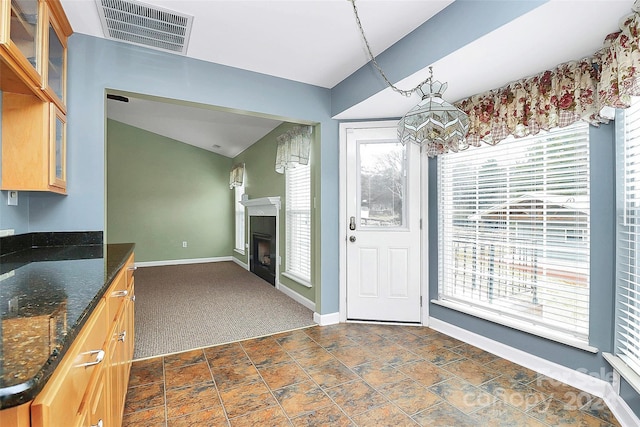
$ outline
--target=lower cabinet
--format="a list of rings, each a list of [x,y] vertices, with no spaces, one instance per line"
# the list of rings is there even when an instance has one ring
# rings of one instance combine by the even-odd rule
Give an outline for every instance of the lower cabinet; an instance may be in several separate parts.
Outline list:
[[[80,408],[77,427],[106,427],[110,425],[109,421],[113,419],[110,416],[108,403],[109,391],[106,379],[106,369],[100,369],[95,384],[88,388],[88,392]]]
[[[108,380],[110,395],[112,399],[110,403],[110,420],[118,420],[114,425],[118,426],[121,424],[123,413],[133,353],[133,319],[134,315],[133,310],[134,303],[130,296],[122,303],[121,311],[118,317],[118,321],[113,325],[110,336],[111,338],[108,347],[108,353],[110,362]],[[134,296],[133,285],[129,289],[130,295]]]
[[[134,292],[133,269],[134,258],[132,254],[125,265],[119,272],[49,381],[31,404],[31,427],[121,427],[125,400],[133,354],[134,332]]]

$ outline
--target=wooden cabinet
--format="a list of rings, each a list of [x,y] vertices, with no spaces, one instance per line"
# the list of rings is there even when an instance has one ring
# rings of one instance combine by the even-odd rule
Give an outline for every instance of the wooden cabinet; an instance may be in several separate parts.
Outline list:
[[[69,425],[75,425],[83,397],[93,377],[99,375],[105,363],[105,353],[104,346],[107,329],[105,302],[101,300],[64,358],[40,394],[34,400],[31,407],[32,419],[32,427],[57,426],[61,420],[68,420]]]
[[[133,278],[134,258],[133,253],[116,276],[49,381],[30,405],[30,423],[18,424],[9,423],[8,426],[55,427],[79,426],[86,427],[102,425],[119,427],[122,423],[124,407],[134,347],[134,282]],[[21,413],[12,410],[13,416],[17,417]]]
[[[59,0],[0,0],[0,89],[3,93],[2,108],[2,179],[0,190],[49,191],[66,195],[66,86],[67,64],[67,38],[72,32]]]
[[[0,0],[0,50],[2,54],[2,59],[19,79],[37,95],[44,90],[49,98],[58,103],[60,108],[64,110],[65,93],[67,38],[71,35],[72,31],[59,0]],[[0,88],[4,91],[14,91],[10,86]]]
[[[108,297],[109,312],[114,314],[112,328],[110,334],[110,341],[108,345],[109,369],[108,382],[111,400],[109,404],[110,410],[109,419],[112,420],[112,425],[119,426],[122,420],[134,346],[134,303],[135,299],[133,275],[133,259],[130,260],[114,285],[113,290]]]
[[[42,101],[35,96],[4,92],[2,104],[2,190],[41,191],[48,191],[66,194],[66,119],[55,103]]]
[[[44,33],[43,28],[45,16],[45,3],[37,0],[1,0],[2,4],[1,14],[3,31],[0,35],[0,41],[7,56],[11,58],[29,80],[33,84],[37,87],[43,87],[43,75]]]

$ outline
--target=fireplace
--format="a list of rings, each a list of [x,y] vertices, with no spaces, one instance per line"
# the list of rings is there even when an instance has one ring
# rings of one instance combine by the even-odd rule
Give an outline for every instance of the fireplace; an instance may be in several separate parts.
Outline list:
[[[250,271],[262,278],[274,286],[275,284],[277,258],[276,249],[276,216],[252,216],[250,219],[251,243],[250,260]]]

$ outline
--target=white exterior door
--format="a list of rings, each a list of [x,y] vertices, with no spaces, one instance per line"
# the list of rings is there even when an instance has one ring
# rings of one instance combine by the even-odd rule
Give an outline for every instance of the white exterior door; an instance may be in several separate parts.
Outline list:
[[[420,192],[419,148],[412,144],[404,146],[398,142],[396,126],[348,129],[346,139],[347,144],[346,169],[346,278],[347,320],[402,322],[420,323],[421,319]]]

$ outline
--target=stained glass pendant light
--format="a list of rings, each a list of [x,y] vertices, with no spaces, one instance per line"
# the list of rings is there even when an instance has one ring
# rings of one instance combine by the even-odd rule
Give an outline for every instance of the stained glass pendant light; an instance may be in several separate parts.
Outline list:
[[[467,114],[441,98],[448,84],[432,80],[432,67],[429,67],[430,76],[427,82],[419,89],[422,94],[422,100],[414,107],[405,114],[398,124],[398,138],[402,143],[413,142],[425,147],[426,153],[431,157],[443,152],[452,151],[456,152],[466,147],[465,137],[469,126],[469,120]]]
[[[428,78],[411,90],[403,90],[396,87],[387,77],[375,59],[365,35],[357,10],[355,0],[349,0],[352,4],[356,21],[372,64],[392,90],[406,97],[418,92],[422,95],[422,100],[413,108],[407,112],[398,124],[398,139],[403,144],[410,142],[420,145],[430,157],[448,151],[457,151],[466,147],[465,137],[468,130],[469,122],[468,115],[443,99],[442,96],[448,84],[433,80],[433,69],[429,67],[430,74]]]

